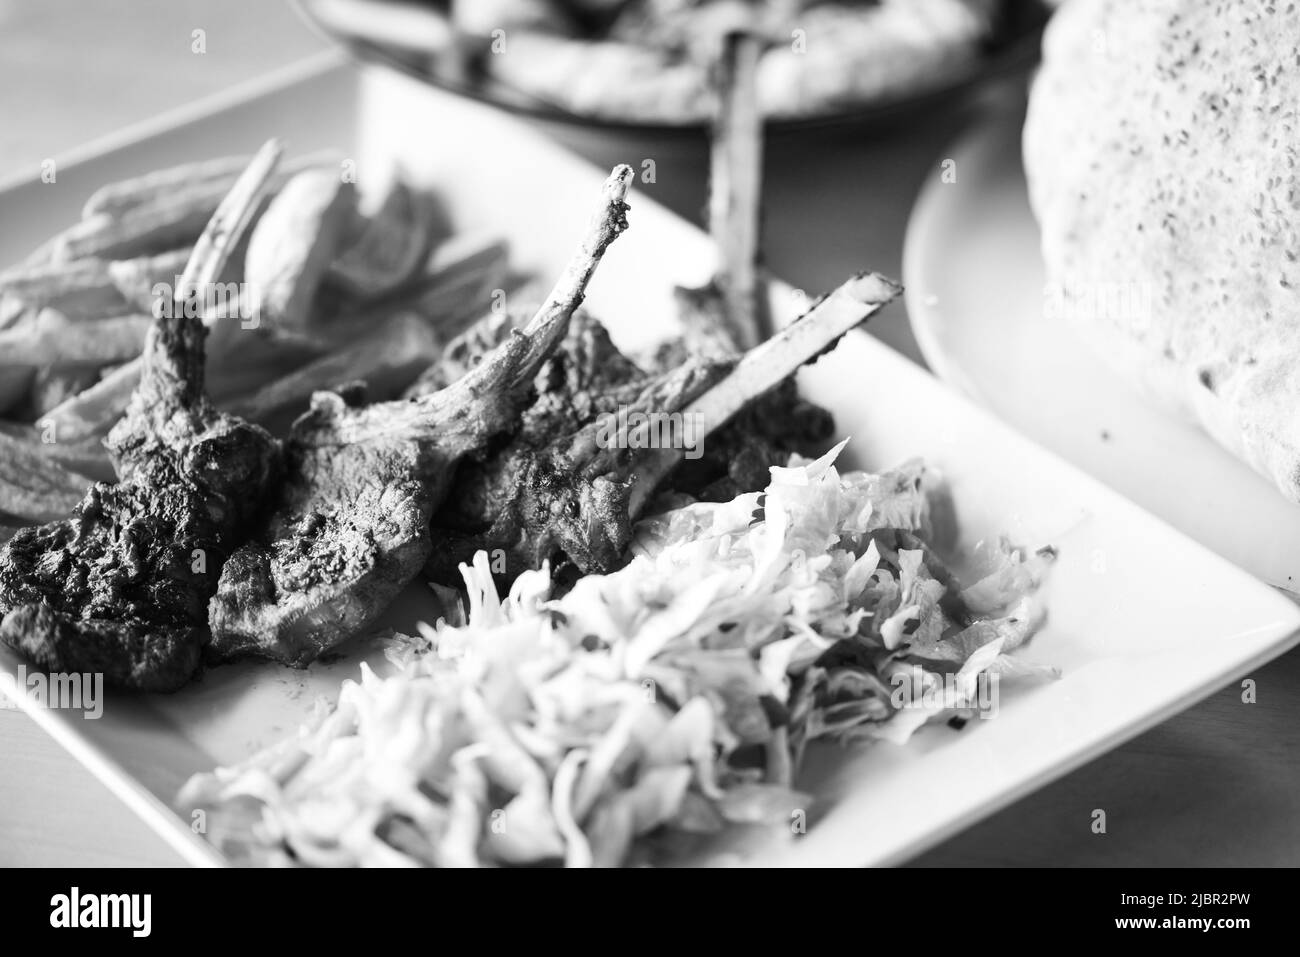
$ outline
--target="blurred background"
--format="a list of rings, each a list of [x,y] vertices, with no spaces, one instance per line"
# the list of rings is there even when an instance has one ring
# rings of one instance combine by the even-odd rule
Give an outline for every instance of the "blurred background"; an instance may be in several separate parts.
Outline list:
[[[298,3],[245,0],[46,0],[40,3],[0,1],[0,182],[37,174],[42,161],[203,98],[225,93],[326,49],[344,37],[357,60],[382,62],[428,77],[431,59],[348,35],[347,3],[314,0]],[[913,202],[926,178],[939,172],[944,150],[981,111],[1023,96],[1024,78],[1038,43],[1029,35],[1016,55],[1001,54],[975,85],[960,70],[918,98],[901,90],[880,103],[826,108],[812,122],[786,119],[769,129],[765,152],[763,254],[770,271],[813,295],[834,287],[845,274],[869,268],[895,276],[901,273],[901,240]],[[604,166],[653,158],[657,167],[655,181],[637,186],[679,214],[701,224],[707,195],[707,138],[701,125],[634,116],[630,106],[615,114],[628,121],[611,124],[609,117],[564,117],[567,111],[531,97],[522,106],[529,119],[590,160]],[[873,321],[872,332],[914,360],[922,361],[899,301]],[[491,86],[472,90],[475,96],[519,101],[517,93]],[[1038,0],[1005,0],[1005,10],[1041,11]],[[492,3],[483,7],[517,11],[537,3]],[[569,6],[602,6],[590,0]],[[967,0],[976,6],[996,0]]]
[[[247,0],[75,0],[0,0],[0,177],[0,181],[38,172],[42,158],[58,155],[126,127],[268,73],[326,48],[326,41],[306,27],[288,4]],[[193,30],[204,30],[206,53],[193,53]]]

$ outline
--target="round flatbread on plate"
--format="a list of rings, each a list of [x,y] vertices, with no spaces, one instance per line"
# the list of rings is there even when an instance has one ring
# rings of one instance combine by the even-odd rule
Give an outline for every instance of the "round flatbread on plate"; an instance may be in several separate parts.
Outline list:
[[[912,213],[905,244],[903,277],[910,321],[928,366],[941,378],[983,404],[1028,437],[1094,475],[1142,507],[1267,582],[1300,594],[1300,508],[1285,499],[1272,483],[1222,447],[1194,423],[1152,400],[1139,385],[1110,368],[1075,324],[1060,314],[1042,263],[1039,228],[1030,209],[1021,159],[1022,110],[1013,108],[972,131],[949,150],[956,182],[937,164]]]

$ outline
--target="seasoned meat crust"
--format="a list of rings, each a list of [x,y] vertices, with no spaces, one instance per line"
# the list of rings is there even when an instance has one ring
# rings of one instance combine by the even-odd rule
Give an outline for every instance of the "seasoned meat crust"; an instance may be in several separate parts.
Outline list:
[[[215,591],[222,564],[248,530],[279,470],[277,442],[261,428],[217,412],[202,393],[203,329],[198,318],[158,320],[141,384],[124,418],[109,435],[108,446],[121,482],[116,485],[95,483],[69,519],[19,530],[0,552],[0,639],[51,671],[103,672],[109,685],[148,691],[172,691],[189,679],[197,667],[207,635],[207,601]]]
[[[648,373],[619,351],[598,320],[579,312],[558,351],[540,368],[535,385],[536,398],[521,415],[519,429],[506,441],[463,463],[450,492],[433,518],[435,544],[425,571],[436,581],[453,587],[460,582],[459,566],[481,549],[499,558],[492,566],[503,589],[521,572],[547,561],[585,573],[607,573],[622,564],[632,525],[627,498],[637,461],[636,450],[600,450],[595,437],[600,416],[616,415],[619,409],[678,412],[732,369],[735,359],[687,342],[657,354]],[[767,486],[770,466],[787,464],[792,453],[820,454],[834,430],[833,418],[826,410],[800,399],[792,379],[759,396],[701,445],[701,457],[680,462],[663,489],[704,500],[729,500],[739,493]]]

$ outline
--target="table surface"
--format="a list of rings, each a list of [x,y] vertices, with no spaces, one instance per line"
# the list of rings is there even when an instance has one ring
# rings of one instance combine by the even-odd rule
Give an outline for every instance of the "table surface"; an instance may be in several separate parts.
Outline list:
[[[920,856],[914,865],[1178,866],[1296,865],[1300,854],[1300,649],[1255,672],[1257,702],[1246,704],[1235,684],[1116,750],[1030,795]],[[0,0],[0,176],[38,169],[42,160],[127,125],[309,55],[322,45],[284,5],[253,0],[99,0],[95,5],[63,0],[27,4]],[[831,288],[847,271],[867,266],[899,275],[903,229],[917,191],[963,124],[978,120],[979,108],[954,108],[887,134],[810,146],[796,139],[770,145],[765,189],[766,259],[773,272],[808,290]],[[178,865],[180,858],[20,711],[0,708],[0,865],[75,866]],[[705,190],[703,163],[689,158],[661,164],[654,196],[673,209],[698,220]],[[873,324],[876,335],[919,362],[902,306],[892,306]],[[1107,834],[1092,833],[1093,810],[1107,811]],[[194,30],[202,30],[207,53],[193,53]],[[836,185],[809,190],[808,183]]]

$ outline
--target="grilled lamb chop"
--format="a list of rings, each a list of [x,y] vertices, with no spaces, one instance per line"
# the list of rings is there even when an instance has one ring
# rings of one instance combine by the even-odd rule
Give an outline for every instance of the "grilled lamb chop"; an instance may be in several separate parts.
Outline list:
[[[439,543],[425,568],[432,579],[451,586],[460,581],[459,564],[471,562],[475,551],[506,552],[505,571],[497,574],[504,584],[523,570],[539,566],[540,558],[550,552],[548,540],[553,523],[548,514],[526,515],[519,512],[535,499],[528,487],[580,480],[550,463],[556,453],[602,416],[615,416],[620,408],[664,408],[694,396],[726,372],[726,364],[695,360],[683,363],[680,373],[648,374],[615,348],[603,326],[586,314],[578,314],[559,350],[547,360],[536,377],[536,399],[521,415],[518,429],[505,441],[462,464],[450,493],[433,518],[433,534]]]
[[[604,251],[626,226],[624,199],[634,174],[629,167],[619,167],[605,184],[602,204],[573,260],[537,315],[521,332],[513,332],[458,381],[428,396],[364,406],[355,395],[317,393],[310,409],[294,426],[286,448],[288,480],[264,535],[238,551],[226,565],[209,613],[213,654],[220,659],[256,654],[299,667],[371,624],[421,568],[431,550],[430,518],[449,488],[457,462],[515,426],[520,411],[529,404],[532,382],[540,365],[559,343]]]
[[[583,573],[603,573],[619,568],[630,540],[632,524],[672,472],[686,460],[684,448],[653,448],[645,439],[609,442],[609,414],[625,405],[629,421],[636,422],[636,414],[681,414],[681,422],[698,421],[697,439],[727,436],[729,423],[747,415],[753,402],[774,402],[796,370],[828,349],[844,334],[898,295],[900,288],[879,275],[866,274],[850,280],[777,335],[736,360],[718,357],[690,358],[672,370],[636,379],[595,396],[577,390],[583,401],[574,403],[570,391],[568,413],[553,414],[559,403],[543,406],[544,426],[533,426],[534,409],[525,414],[523,427],[510,442],[483,461],[467,467],[458,478],[456,493],[436,516],[434,534],[443,542],[426,568],[433,579],[450,583],[459,565],[480,549],[505,552],[505,580],[549,560],[557,569],[569,565]],[[557,429],[566,418],[577,427]],[[740,442],[739,431],[729,441]]]
[[[278,443],[261,428],[215,410],[204,392],[204,324],[178,307],[173,316],[156,319],[146,343],[142,375],[123,419],[111,430],[106,443],[119,479],[118,485],[95,483],[68,519],[19,530],[0,550],[0,639],[52,672],[102,672],[109,685],[146,691],[172,691],[184,684],[197,669],[207,634],[207,606],[224,559],[247,532],[279,471]],[[188,264],[179,292],[212,283],[252,219],[280,151],[272,142],[261,151],[215,213]]]

